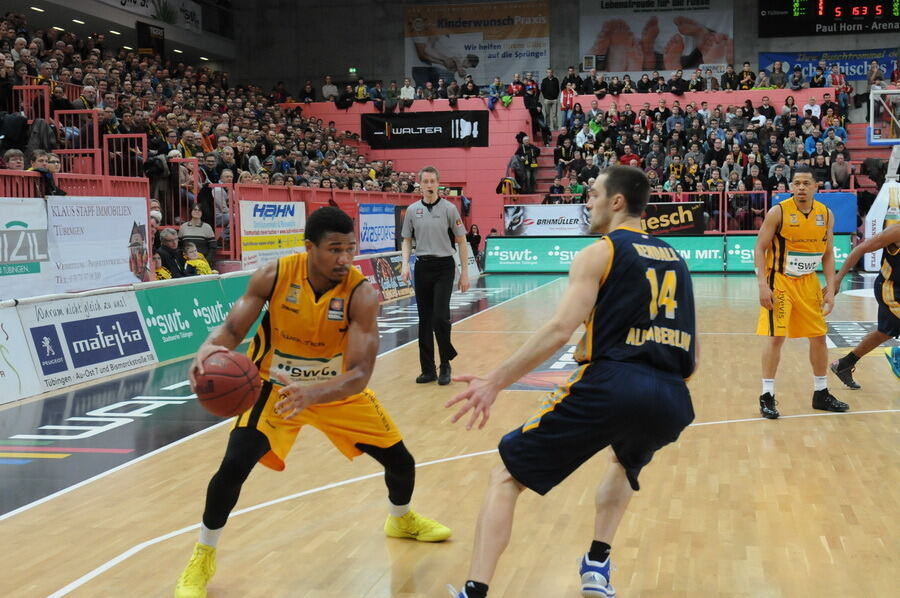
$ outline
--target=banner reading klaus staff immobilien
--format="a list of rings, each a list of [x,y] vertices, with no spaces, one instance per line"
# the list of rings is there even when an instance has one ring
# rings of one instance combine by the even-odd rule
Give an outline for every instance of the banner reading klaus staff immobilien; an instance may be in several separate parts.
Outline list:
[[[361,127],[364,140],[374,149],[442,148],[449,147],[488,147],[488,111],[457,110],[455,111],[424,112],[397,114],[365,114],[361,116]]]

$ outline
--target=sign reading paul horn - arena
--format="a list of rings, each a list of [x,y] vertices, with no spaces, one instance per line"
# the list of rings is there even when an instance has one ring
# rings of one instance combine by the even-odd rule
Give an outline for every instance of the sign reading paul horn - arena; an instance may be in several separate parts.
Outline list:
[[[364,140],[374,149],[392,149],[488,146],[488,111],[457,110],[456,111],[421,112],[398,114],[362,114],[362,130]]]

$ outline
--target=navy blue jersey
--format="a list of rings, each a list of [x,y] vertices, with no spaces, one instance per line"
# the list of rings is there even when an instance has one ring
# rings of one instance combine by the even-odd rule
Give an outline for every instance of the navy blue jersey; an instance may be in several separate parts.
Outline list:
[[[603,360],[639,363],[686,378],[694,371],[696,334],[694,301],[691,276],[685,263],[675,250],[661,239],[630,228],[618,228],[597,241],[610,243],[612,251],[611,263],[601,283],[594,308],[585,324],[586,332],[575,351],[575,360],[582,364]]]

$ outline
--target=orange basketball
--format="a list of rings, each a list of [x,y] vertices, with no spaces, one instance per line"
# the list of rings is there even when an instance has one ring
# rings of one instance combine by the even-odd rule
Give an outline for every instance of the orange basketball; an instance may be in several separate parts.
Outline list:
[[[221,417],[232,417],[242,413],[254,405],[259,396],[261,385],[258,369],[246,355],[232,351],[212,353],[202,364],[204,373],[196,375],[196,391],[200,404],[210,412]]]

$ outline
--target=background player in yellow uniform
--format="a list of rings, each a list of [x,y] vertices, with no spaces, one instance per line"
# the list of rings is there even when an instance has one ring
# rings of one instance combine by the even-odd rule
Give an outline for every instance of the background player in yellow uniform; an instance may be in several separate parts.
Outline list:
[[[268,301],[268,308],[248,352],[259,369],[263,384],[257,404],[236,419],[222,463],[209,483],[199,541],[176,587],[175,598],[198,598],[206,596],[206,586],[215,571],[215,553],[218,537],[238,499],[242,485],[257,462],[280,471],[301,427],[308,424],[321,430],[344,455],[351,459],[365,452],[384,465],[390,513],[384,527],[386,535],[431,542],[448,539],[451,530],[408,509],[415,481],[415,463],[393,421],[367,386],[380,344],[376,320],[379,307],[376,292],[351,264],[357,247],[352,219],[337,208],[327,207],[313,212],[306,224],[306,253],[287,256],[258,270],[251,278],[247,291],[236,303],[222,326],[209,335],[190,368],[192,386],[205,358],[218,351],[231,350],[238,346]]]
[[[854,265],[867,253],[883,248],[881,269],[874,284],[875,296],[878,303],[878,318],[877,329],[867,334],[853,350],[845,356],[831,364],[831,371],[846,385],[852,389],[859,389],[860,385],[851,377],[857,361],[876,347],[892,338],[900,337],[900,257],[900,223],[890,226],[877,235],[855,247],[841,269],[835,277],[833,285],[835,294],[839,291],[842,280],[849,270]],[[900,377],[900,347],[889,347],[885,352],[894,374]]]
[[[850,407],[829,393],[827,386],[828,359],[826,341],[827,326],[824,318],[833,308],[834,301],[832,281],[834,276],[833,231],[833,215],[827,207],[812,198],[817,185],[809,166],[796,166],[790,185],[793,195],[769,210],[760,231],[755,249],[755,265],[759,288],[760,311],[757,334],[769,337],[763,349],[762,362],[762,394],[759,399],[760,411],[764,418],[774,419],[779,417],[775,397],[775,378],[785,337],[809,339],[809,356],[814,376],[813,408],[838,412],[846,411]],[[824,297],[816,272],[821,264],[827,281]]]

